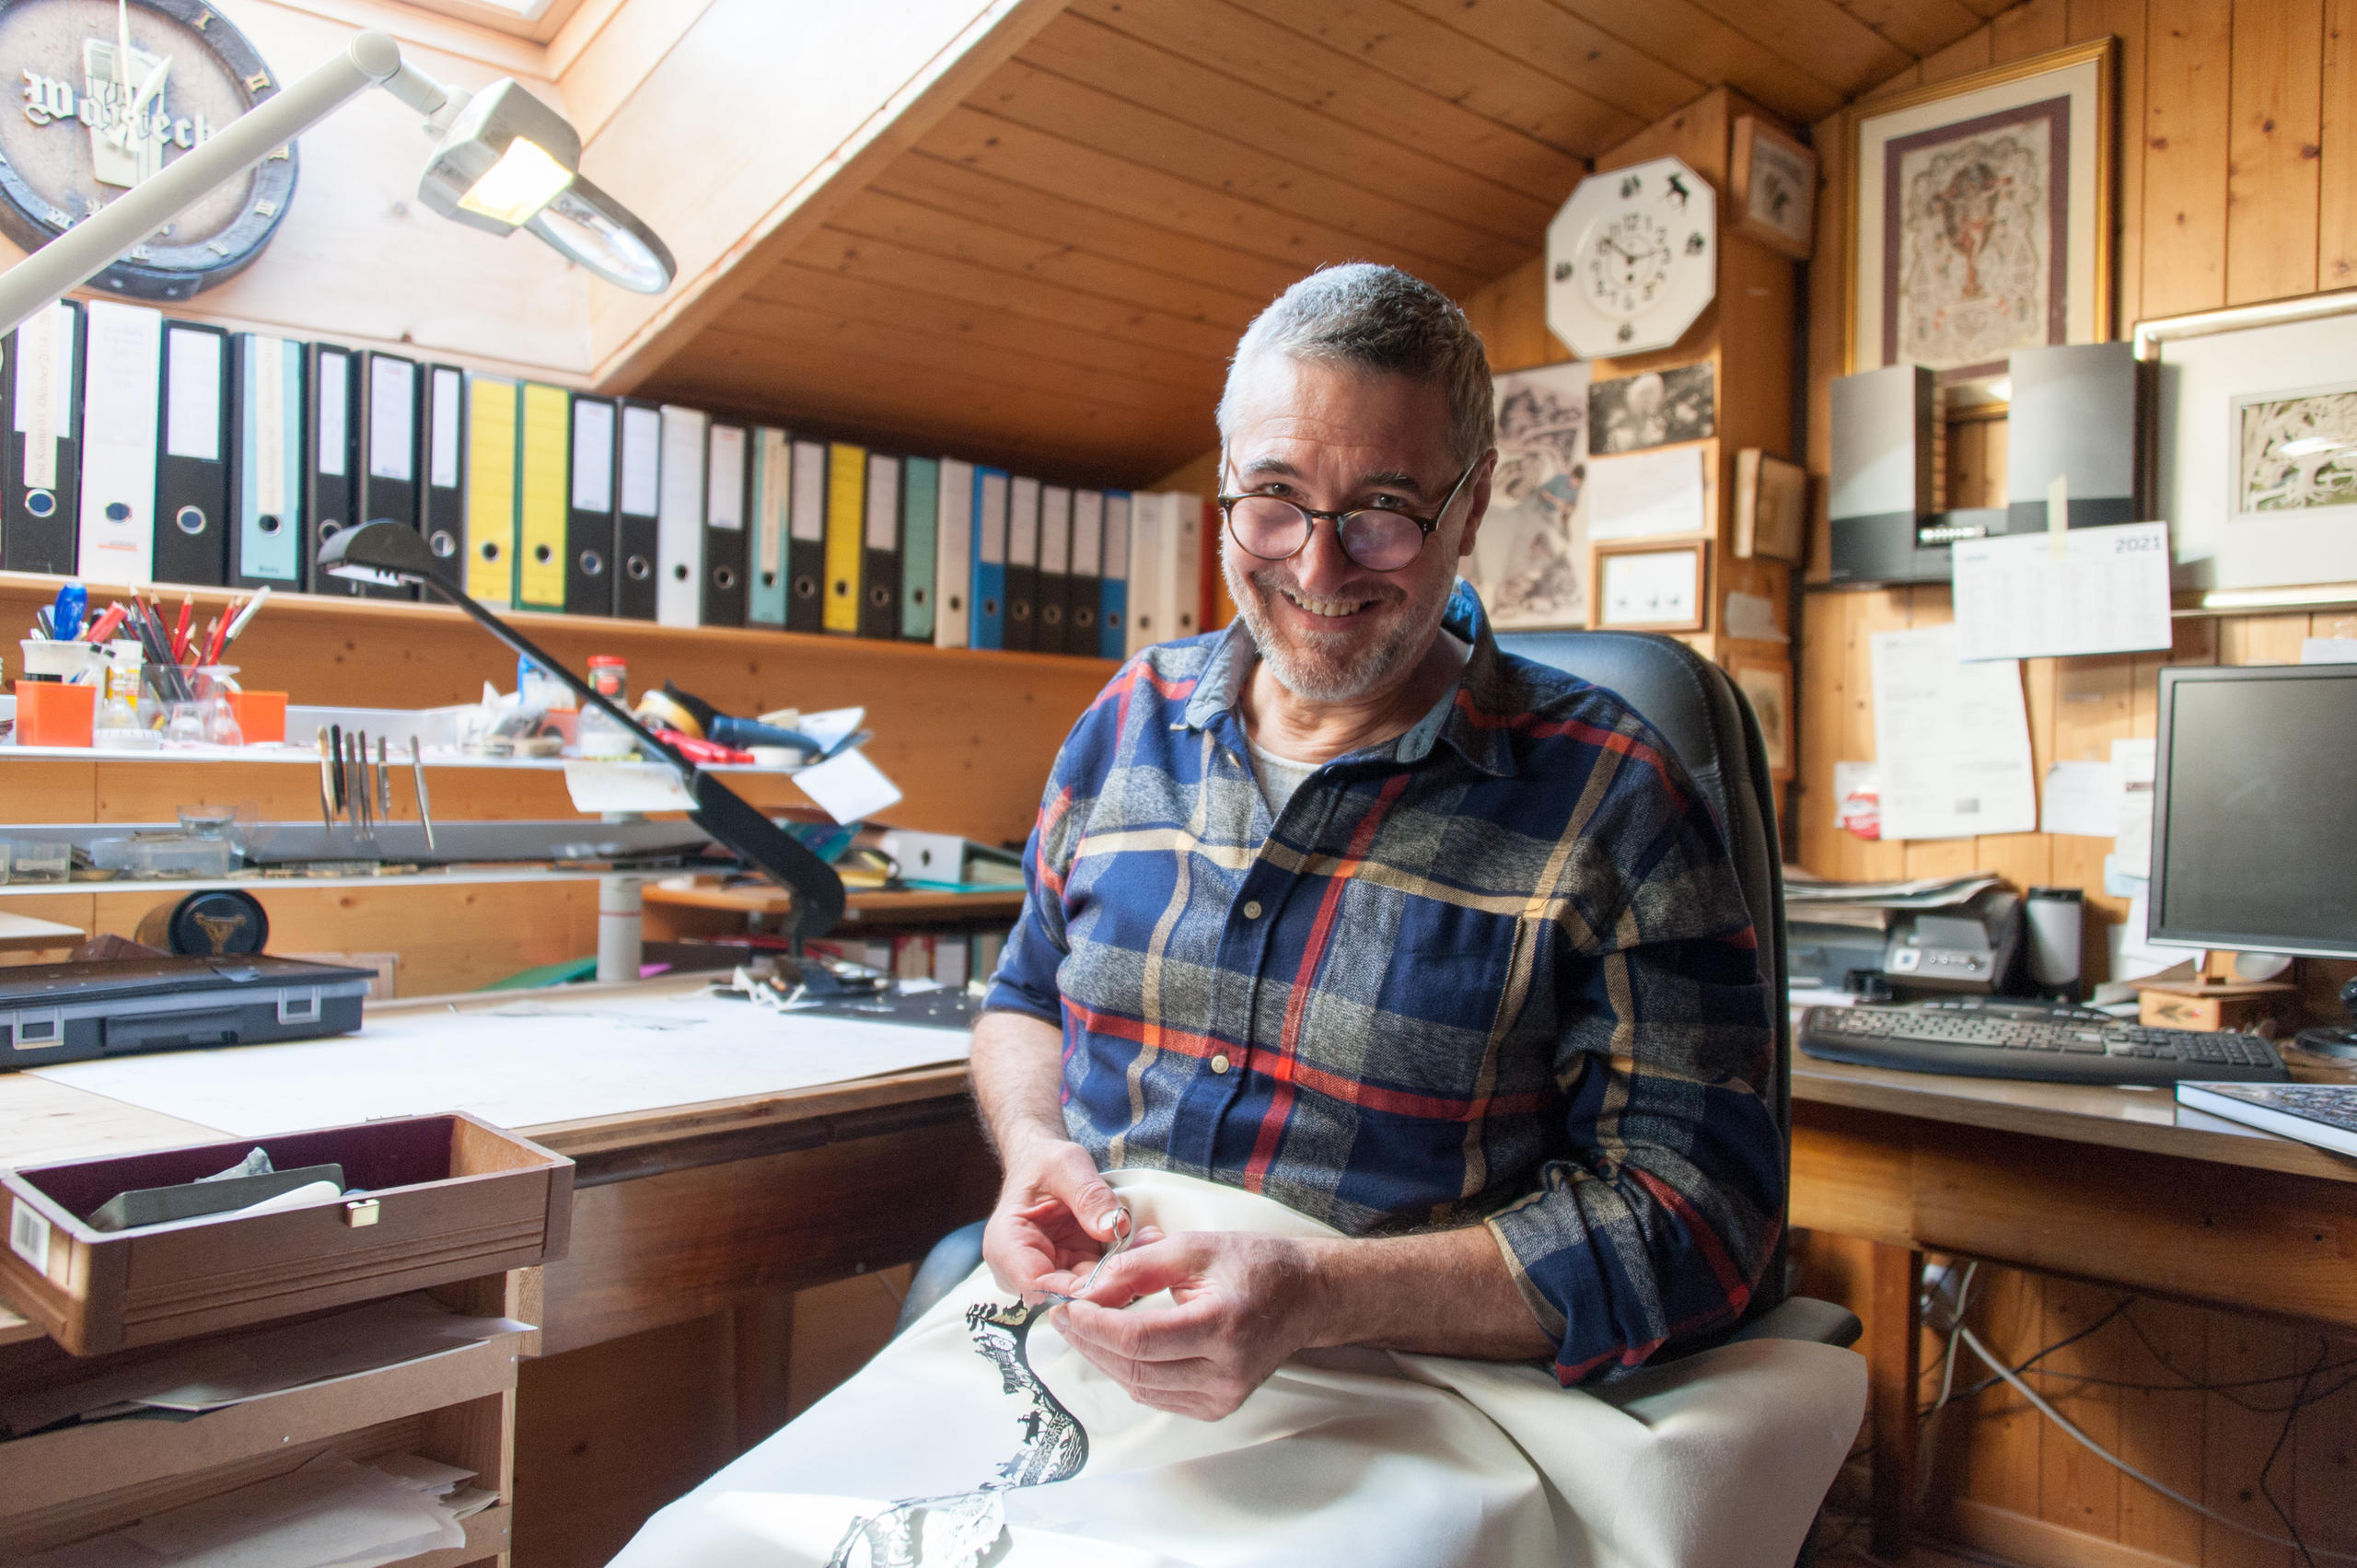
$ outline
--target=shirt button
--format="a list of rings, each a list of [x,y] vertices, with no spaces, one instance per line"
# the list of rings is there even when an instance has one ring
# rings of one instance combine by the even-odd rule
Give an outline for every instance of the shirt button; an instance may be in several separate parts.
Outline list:
[[[1230,1059],[1224,1053],[1213,1054],[1210,1061],[1210,1065],[1214,1074],[1224,1074],[1229,1071],[1231,1065]]]
[[[1247,920],[1257,920],[1262,912],[1262,907],[1258,900],[1248,900],[1242,907],[1242,913]]]

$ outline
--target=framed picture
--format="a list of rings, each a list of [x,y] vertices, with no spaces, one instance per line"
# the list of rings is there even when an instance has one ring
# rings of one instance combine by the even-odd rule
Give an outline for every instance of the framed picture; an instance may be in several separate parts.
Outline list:
[[[1852,252],[1848,362],[1852,372],[1904,363],[1929,366],[1958,405],[1996,401],[1992,388],[2014,348],[2107,341],[2111,331],[2110,245],[2117,42],[2109,37],[1883,99],[1858,110],[1849,228]]]
[[[1592,383],[1588,392],[1590,450],[1601,454],[1615,454],[1711,437],[1715,432],[1714,367],[1710,361]]]
[[[2233,593],[2348,584],[2346,591],[2293,596],[2303,602],[2357,599],[2357,290],[2142,321],[2133,333],[2137,357],[2157,365],[2153,515],[2170,520],[2175,558],[2173,583],[2178,589]]]
[[[1760,728],[1772,780],[1784,781],[1796,775],[1792,715],[1793,671],[1790,663],[1736,660],[1729,664],[1730,676],[1752,706]]]
[[[1790,135],[1751,115],[1737,117],[1733,130],[1730,188],[1736,232],[1797,260],[1807,261],[1813,249],[1817,164],[1815,153]]]
[[[1585,627],[1588,615],[1587,421],[1591,364],[1572,362],[1495,377],[1498,459],[1490,503],[1469,554],[1459,560],[1459,572],[1480,594],[1493,626],[1499,630]]]
[[[1743,448],[1736,455],[1733,553],[1741,558],[1764,557],[1795,563],[1802,561],[1808,478],[1802,466],[1766,454],[1759,448]]]
[[[1596,628],[1666,632],[1697,632],[1704,629],[1707,605],[1707,545],[1703,540],[1669,546],[1643,541],[1600,543],[1594,547],[1596,612],[1592,622]]]

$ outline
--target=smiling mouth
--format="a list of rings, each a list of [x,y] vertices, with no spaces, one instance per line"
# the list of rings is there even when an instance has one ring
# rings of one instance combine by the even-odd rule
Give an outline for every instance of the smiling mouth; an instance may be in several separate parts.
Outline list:
[[[1323,619],[1341,619],[1352,616],[1377,602],[1375,598],[1333,600],[1311,598],[1299,594],[1289,588],[1281,587],[1277,590],[1292,604],[1308,614]]]

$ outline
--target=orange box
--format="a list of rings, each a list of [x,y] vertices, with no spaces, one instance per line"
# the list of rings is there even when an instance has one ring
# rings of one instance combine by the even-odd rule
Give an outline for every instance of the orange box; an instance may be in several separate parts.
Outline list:
[[[284,742],[285,736],[287,693],[280,691],[238,691],[228,694],[228,701],[244,739],[249,744]]]
[[[85,684],[69,685],[52,681],[19,680],[16,683],[17,702],[16,734],[18,744],[87,748],[92,747],[97,686]]]

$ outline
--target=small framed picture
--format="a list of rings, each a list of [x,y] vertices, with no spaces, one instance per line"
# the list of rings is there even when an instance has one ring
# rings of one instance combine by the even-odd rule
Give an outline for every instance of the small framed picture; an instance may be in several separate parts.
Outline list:
[[[1707,544],[1703,541],[1665,546],[1642,540],[1596,545],[1593,578],[1596,585],[1596,628],[1666,632],[1697,632],[1705,628]]]
[[[1729,673],[1752,707],[1760,728],[1772,779],[1787,781],[1796,775],[1792,719],[1793,671],[1790,663],[1737,659],[1730,663]]]
[[[1743,448],[1736,457],[1733,553],[1740,558],[1764,557],[1796,563],[1802,560],[1808,477],[1804,468],[1755,448]]]
[[[1736,232],[1797,260],[1808,260],[1813,245],[1817,163],[1816,154],[1793,137],[1748,114],[1736,119],[1733,132],[1730,184]]]

